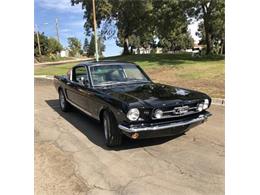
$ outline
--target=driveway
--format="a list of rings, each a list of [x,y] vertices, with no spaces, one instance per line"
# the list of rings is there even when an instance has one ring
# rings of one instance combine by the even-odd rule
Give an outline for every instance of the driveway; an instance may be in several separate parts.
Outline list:
[[[224,106],[212,106],[210,109],[213,115],[207,122],[189,131],[184,135],[176,137],[159,138],[143,140],[136,140],[124,139],[122,147],[110,149],[104,145],[104,137],[101,125],[75,109],[69,113],[62,113],[59,108],[58,103],[58,96],[50,80],[38,79],[35,82],[35,194],[40,195],[45,194],[49,195],[53,194],[57,195],[90,194],[125,194],[142,195],[147,194],[151,195],[166,194],[224,194],[224,176],[225,172],[224,167],[225,158],[224,127]]]

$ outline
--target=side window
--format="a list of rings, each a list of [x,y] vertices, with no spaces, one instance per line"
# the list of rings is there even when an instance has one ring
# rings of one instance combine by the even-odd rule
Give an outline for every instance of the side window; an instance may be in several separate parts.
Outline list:
[[[123,81],[124,80],[124,76],[122,70],[115,70],[107,74],[108,80],[109,81]]]
[[[81,67],[76,67],[74,70],[74,74],[73,81],[78,82],[80,81],[81,77],[83,77],[86,79],[84,80],[89,80],[88,78],[87,69],[83,66],[79,66]]]

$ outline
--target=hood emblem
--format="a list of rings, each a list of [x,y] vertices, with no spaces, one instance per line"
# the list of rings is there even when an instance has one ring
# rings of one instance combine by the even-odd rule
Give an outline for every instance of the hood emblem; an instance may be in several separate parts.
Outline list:
[[[176,88],[175,91],[174,95],[175,94],[185,96],[189,94],[189,91],[182,89]]]

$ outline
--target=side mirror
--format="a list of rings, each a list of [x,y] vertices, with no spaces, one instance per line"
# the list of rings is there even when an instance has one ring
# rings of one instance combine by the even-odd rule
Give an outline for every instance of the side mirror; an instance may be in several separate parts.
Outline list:
[[[90,86],[89,85],[89,81],[84,78],[86,77],[81,77],[80,80],[80,84],[86,87]]]

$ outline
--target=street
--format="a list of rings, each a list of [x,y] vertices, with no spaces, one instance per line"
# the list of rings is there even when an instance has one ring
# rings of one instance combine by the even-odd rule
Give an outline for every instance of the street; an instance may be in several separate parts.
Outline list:
[[[75,109],[67,114],[60,111],[58,100],[58,94],[53,85],[51,80],[41,79],[35,79],[35,194],[39,195],[46,194],[64,195],[81,194],[132,194],[136,195],[153,194],[203,194],[207,195],[216,194],[224,194],[225,184],[225,137],[224,122],[225,107],[212,105],[209,110],[213,115],[207,122],[189,131],[184,135],[172,137],[141,140],[132,140],[125,138],[121,147],[113,148],[107,148],[104,143],[104,136],[102,127],[99,123],[80,112]]]

